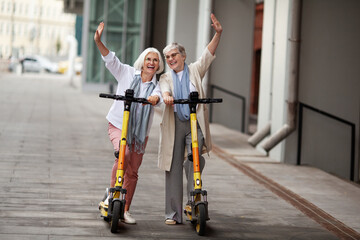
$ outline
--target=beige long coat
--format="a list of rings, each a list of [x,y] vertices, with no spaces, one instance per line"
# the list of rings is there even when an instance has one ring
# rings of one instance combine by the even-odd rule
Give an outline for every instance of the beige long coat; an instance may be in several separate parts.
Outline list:
[[[158,156],[158,167],[163,170],[170,171],[172,162],[175,134],[175,126],[174,111],[172,106],[166,105],[163,112],[162,121],[160,124],[160,140]],[[200,58],[195,62],[189,65],[189,77],[191,82],[196,88],[199,94],[199,98],[204,98],[206,97],[201,83],[203,78],[212,62],[215,58],[206,47]],[[212,144],[209,126],[208,105],[206,104],[199,104],[197,108],[197,120],[204,136],[204,146],[200,153],[210,152],[212,148]],[[173,82],[171,72],[168,71],[161,76],[159,81],[161,92],[170,92],[173,96]]]

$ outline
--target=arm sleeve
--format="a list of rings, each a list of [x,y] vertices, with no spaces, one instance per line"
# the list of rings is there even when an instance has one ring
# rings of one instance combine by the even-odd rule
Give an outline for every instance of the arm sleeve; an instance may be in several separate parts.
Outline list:
[[[128,74],[133,74],[134,70],[135,71],[131,66],[121,63],[119,59],[116,56],[114,52],[110,51],[108,55],[104,56],[102,56],[103,62],[104,60],[105,64],[106,67],[119,83],[123,77],[124,76],[125,76]]]
[[[166,74],[162,74],[164,75],[161,75],[159,82],[159,84],[158,84],[160,87],[161,93],[168,92],[172,95],[173,95],[172,90],[171,92],[171,88],[167,80],[166,79]]]
[[[202,54],[202,56],[195,62],[193,64],[198,71],[200,75],[200,76],[202,79],[205,75],[208,69],[212,62],[216,57],[216,56],[211,54],[207,47],[206,47]]]
[[[160,98],[158,103],[155,105],[158,106],[163,102],[160,86],[160,84],[157,84],[151,95],[152,96],[158,96]]]

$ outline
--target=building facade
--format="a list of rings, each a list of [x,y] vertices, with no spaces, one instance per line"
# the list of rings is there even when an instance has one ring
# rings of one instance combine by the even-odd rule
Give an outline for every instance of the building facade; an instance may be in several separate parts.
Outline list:
[[[320,0],[294,0],[290,1],[266,0],[264,4],[264,18],[261,69],[258,126],[259,132],[269,134],[257,145],[258,149],[263,149],[274,159],[279,161],[293,164],[314,166],[333,174],[352,181],[359,182],[359,155],[360,145],[359,141],[360,131],[360,71],[358,67],[360,63],[360,31],[359,27],[360,19],[360,2],[355,0],[344,1],[332,0],[324,2]]]
[[[75,14],[64,13],[62,1],[54,0],[36,0],[32,1],[24,0],[0,0],[0,57],[6,59],[11,56],[19,57],[36,54],[49,57],[64,56],[68,54],[68,50],[67,35],[74,35]]]

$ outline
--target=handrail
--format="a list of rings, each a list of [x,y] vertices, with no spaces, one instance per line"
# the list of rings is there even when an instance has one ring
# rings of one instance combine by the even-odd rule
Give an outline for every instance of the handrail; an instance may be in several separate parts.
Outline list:
[[[236,93],[234,93],[230,91],[218,86],[213,84],[210,85],[211,89],[211,93],[210,94],[212,99],[214,96],[214,89],[216,89],[228,94],[232,96],[242,100],[242,115],[241,132],[245,133],[245,120],[246,102],[246,98],[243,96]],[[212,122],[212,113],[213,109],[212,108],[212,103],[210,106],[210,122]]]
[[[350,181],[354,181],[355,159],[355,124],[351,122],[334,115],[306,104],[301,102],[299,102],[299,124],[298,129],[299,133],[298,134],[297,161],[297,165],[301,165],[301,149],[302,145],[301,143],[302,139],[303,117],[303,109],[305,108],[322,115],[330,118],[347,125],[350,126],[351,130],[351,135],[350,164]]]

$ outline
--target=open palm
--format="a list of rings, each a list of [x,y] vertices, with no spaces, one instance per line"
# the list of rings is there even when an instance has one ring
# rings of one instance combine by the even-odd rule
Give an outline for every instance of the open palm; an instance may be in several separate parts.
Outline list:
[[[221,33],[222,31],[222,27],[220,23],[217,19],[214,14],[211,14],[212,26],[217,33]]]
[[[104,24],[102,21],[98,26],[98,27],[95,33],[94,38],[95,41],[101,41],[101,36],[104,29]]]

